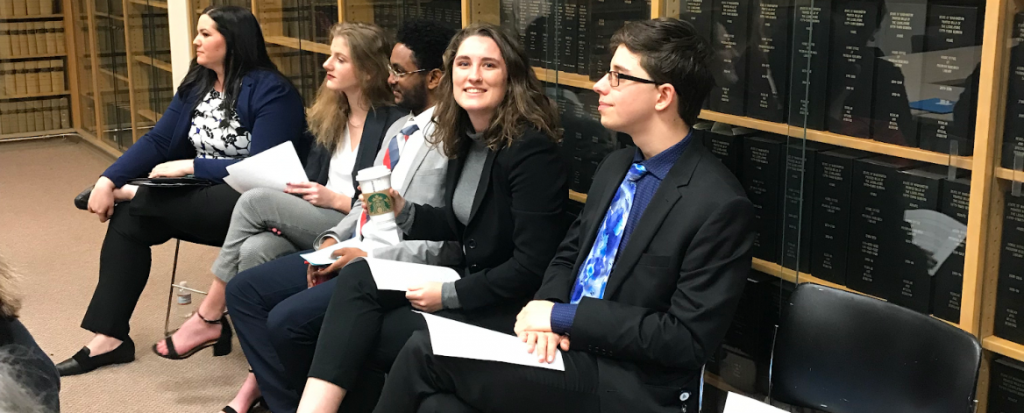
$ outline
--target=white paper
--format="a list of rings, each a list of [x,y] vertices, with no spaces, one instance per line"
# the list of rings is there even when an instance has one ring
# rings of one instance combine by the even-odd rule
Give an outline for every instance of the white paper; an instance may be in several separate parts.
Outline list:
[[[726,404],[723,413],[786,413],[785,411],[765,403],[731,392],[728,395]]]
[[[369,265],[375,281],[379,290],[388,290],[407,291],[409,287],[421,284],[425,282],[452,282],[461,278],[452,268],[388,260],[377,258],[360,258],[365,260]]]
[[[930,275],[934,275],[945,261],[966,238],[966,226],[955,219],[940,212],[928,210],[907,210],[904,214],[904,221],[911,223],[912,237],[912,242],[931,256],[931,265],[928,271]]]
[[[501,333],[472,325],[426,313],[421,313],[427,322],[434,354],[443,356],[488,361],[493,361],[561,371],[565,370],[561,350],[557,350],[553,363],[539,362],[536,354],[527,353],[527,344],[515,336]]]
[[[229,174],[223,180],[240,193],[256,188],[265,188],[282,191],[286,188],[286,184],[290,182],[304,182],[308,180],[291,140],[281,144],[255,155],[246,158],[225,168]]]
[[[329,265],[336,261],[337,258],[330,256],[332,252],[339,249],[349,247],[359,248],[361,243],[357,240],[353,238],[332,245],[310,253],[301,254],[301,257],[312,265],[318,266]]]

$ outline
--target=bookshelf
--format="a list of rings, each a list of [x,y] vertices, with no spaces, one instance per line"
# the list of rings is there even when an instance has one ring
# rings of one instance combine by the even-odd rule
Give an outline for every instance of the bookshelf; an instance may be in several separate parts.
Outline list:
[[[965,155],[954,155],[796,126],[708,109],[701,112],[701,120],[779,135],[791,142],[817,142],[972,172],[959,320],[956,326],[980,338],[989,358],[998,355],[1024,360],[1024,346],[997,336],[994,332],[1005,197],[1013,181],[1024,181],[1024,171],[1013,171],[1000,163],[1011,74],[1010,48],[1017,43],[1013,15],[1021,10],[1012,0],[978,0],[985,3],[984,13],[979,12],[981,44],[966,48],[957,56],[979,66],[972,148],[960,148]],[[30,18],[0,16],[0,21],[16,23],[62,19],[70,35],[68,53],[28,55],[16,59],[25,61],[65,58],[75,70],[68,70],[68,87],[40,98],[71,97],[76,131],[116,152],[124,150],[158,120],[172,95],[170,43],[166,38],[168,9],[178,5],[174,2],[149,0],[62,0],[64,12]],[[263,28],[269,53],[285,75],[298,87],[309,105],[323,77],[321,63],[330,50],[327,29],[338,20],[377,23],[392,33],[406,18],[423,17],[459,26],[481,21],[502,24],[504,3],[517,10],[531,0],[514,0],[511,4],[496,0],[414,2],[374,0],[187,0],[189,22],[172,22],[193,28],[202,9],[212,4],[232,4],[253,9]],[[549,63],[535,64],[534,73],[553,89],[579,88],[581,96],[594,86],[589,74],[572,73]],[[769,261],[754,259],[751,268],[789,282],[809,282],[857,292],[813,276],[813,271],[799,273]],[[643,17],[684,16],[687,0],[651,0]],[[914,114],[930,121],[947,122],[953,117],[917,110]],[[927,81],[962,89],[966,79],[942,78]],[[586,203],[587,195],[578,187],[568,195],[575,202]],[[979,389],[983,413],[987,379],[983,373]],[[531,21],[515,21],[520,30],[529,28]],[[719,376],[708,384],[729,387]],[[546,29],[533,27],[533,36],[544,35]],[[112,38],[123,38],[123,47],[112,43]],[[19,100],[33,96],[16,95],[7,99]],[[925,53],[913,64],[924,65]],[[565,1],[554,1],[551,6],[565,5]]]

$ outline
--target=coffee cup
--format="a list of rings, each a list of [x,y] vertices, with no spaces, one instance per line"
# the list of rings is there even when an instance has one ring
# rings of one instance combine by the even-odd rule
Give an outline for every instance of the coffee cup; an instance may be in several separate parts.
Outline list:
[[[391,170],[384,166],[376,166],[360,170],[357,174],[356,179],[359,183],[362,191],[365,202],[363,207],[369,216],[377,216],[387,214],[394,216],[394,199],[390,196],[391,182]]]

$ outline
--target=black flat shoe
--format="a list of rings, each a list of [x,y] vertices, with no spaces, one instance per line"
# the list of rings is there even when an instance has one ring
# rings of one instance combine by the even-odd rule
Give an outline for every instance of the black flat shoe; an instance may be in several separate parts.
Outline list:
[[[253,412],[256,408],[264,403],[264,399],[261,397],[253,401],[247,410],[247,412]],[[229,406],[225,406],[222,410],[223,413],[239,413],[235,409]]]
[[[129,363],[135,360],[135,346],[132,340],[129,338],[124,341],[115,349],[107,353],[101,354],[94,357],[90,357],[90,351],[86,346],[70,358],[56,365],[56,367],[61,377],[71,376],[90,372],[98,368],[110,365]]]
[[[168,354],[161,354],[157,349],[156,343],[152,347],[153,352],[159,356],[167,359],[176,360],[183,360],[208,347],[213,347],[213,357],[224,356],[230,354],[232,350],[232,330],[229,322],[224,316],[216,320],[208,320],[204,318],[197,311],[195,315],[208,324],[218,324],[222,325],[220,337],[200,344],[183,354],[178,354],[170,335],[164,339]]]

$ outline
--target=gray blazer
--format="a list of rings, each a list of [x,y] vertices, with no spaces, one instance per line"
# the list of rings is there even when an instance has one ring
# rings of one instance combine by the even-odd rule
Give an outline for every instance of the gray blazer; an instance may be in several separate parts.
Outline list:
[[[416,154],[403,154],[403,158],[407,156],[413,156],[413,160],[401,190],[401,195],[409,202],[440,207],[444,205],[445,183],[448,160],[439,148],[425,142]],[[372,257],[399,261],[444,266],[460,266],[463,260],[461,247],[458,242],[418,241],[403,241],[393,246],[377,248],[369,252]],[[341,241],[351,238],[355,231],[362,212],[362,204],[357,200],[350,213],[337,225],[321,234],[315,243],[316,249],[327,236]],[[411,115],[394,123],[388,131],[373,165],[381,164],[391,139],[396,139],[400,131],[412,117]],[[425,133],[432,133],[434,128],[428,128]],[[399,230],[400,239],[405,237]]]

